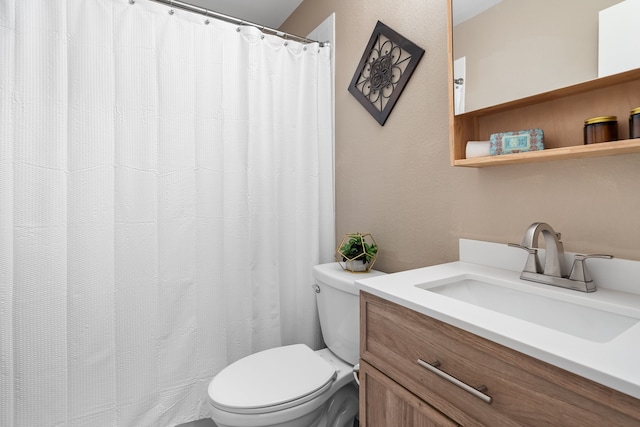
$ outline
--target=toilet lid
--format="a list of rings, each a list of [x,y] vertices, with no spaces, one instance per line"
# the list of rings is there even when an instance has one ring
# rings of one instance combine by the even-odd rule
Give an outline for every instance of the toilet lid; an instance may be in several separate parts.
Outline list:
[[[329,388],[336,376],[335,368],[331,364],[305,345],[298,344],[270,349],[246,357],[230,365],[217,374],[211,382],[208,389],[210,400],[215,407],[226,411],[238,413],[262,413],[275,411],[298,405],[312,399]]]

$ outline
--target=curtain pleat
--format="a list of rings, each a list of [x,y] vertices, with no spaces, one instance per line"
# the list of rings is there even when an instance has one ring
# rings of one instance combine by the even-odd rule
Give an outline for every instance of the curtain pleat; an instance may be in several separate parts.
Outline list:
[[[141,0],[0,0],[0,375],[0,426],[170,426],[208,416],[206,388],[213,375],[231,362],[259,350],[292,343],[305,343],[315,349],[322,346],[312,285],[312,265],[332,260],[334,233],[332,118],[329,49],[313,44],[307,46],[214,20],[205,25],[204,17]]]

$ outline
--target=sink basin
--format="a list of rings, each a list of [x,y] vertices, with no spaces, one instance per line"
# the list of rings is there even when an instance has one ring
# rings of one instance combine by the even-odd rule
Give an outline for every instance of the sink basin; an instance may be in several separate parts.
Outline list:
[[[553,297],[541,295],[501,284],[499,281],[493,281],[489,278],[465,275],[431,283],[415,285],[419,288],[512,317],[595,342],[609,342],[640,321],[640,319],[568,301]]]

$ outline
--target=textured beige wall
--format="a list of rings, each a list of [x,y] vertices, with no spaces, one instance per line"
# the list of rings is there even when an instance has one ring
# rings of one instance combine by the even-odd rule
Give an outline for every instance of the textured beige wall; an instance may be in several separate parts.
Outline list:
[[[500,242],[519,242],[526,228],[534,221],[547,221],[562,234],[567,251],[590,253],[597,252],[610,253],[618,257],[640,260],[640,154],[477,169],[449,167],[448,124],[447,24],[446,0],[305,0],[282,27],[286,31],[303,35],[308,33],[332,13],[336,14],[336,236],[339,242],[344,233],[356,231],[373,233],[381,249],[376,268],[389,273],[458,259],[457,240],[461,237]],[[425,55],[384,127],[380,126],[346,90],[377,20],[381,21],[425,49]]]

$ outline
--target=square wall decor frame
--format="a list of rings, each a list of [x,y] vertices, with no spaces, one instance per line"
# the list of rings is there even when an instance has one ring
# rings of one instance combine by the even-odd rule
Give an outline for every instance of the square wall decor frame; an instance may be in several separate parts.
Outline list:
[[[378,122],[383,126],[424,53],[424,50],[378,20],[376,25],[348,88],[349,91]]]

